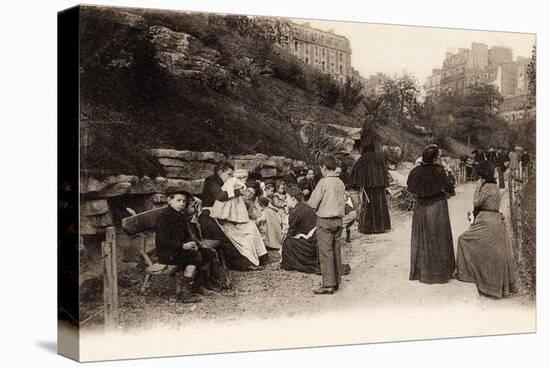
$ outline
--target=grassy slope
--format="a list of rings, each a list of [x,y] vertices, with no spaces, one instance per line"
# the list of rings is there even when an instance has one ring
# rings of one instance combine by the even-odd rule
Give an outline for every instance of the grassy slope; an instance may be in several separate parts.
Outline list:
[[[84,169],[107,170],[130,174],[162,174],[162,168],[143,157],[143,148],[167,148],[203,151],[217,151],[229,154],[245,154],[262,153],[270,155],[281,155],[297,159],[304,159],[306,155],[299,135],[298,126],[292,123],[302,120],[310,120],[320,123],[360,127],[359,114],[349,115],[319,105],[316,96],[304,90],[272,77],[260,77],[257,84],[253,85],[242,80],[236,80],[235,88],[230,91],[220,93],[207,88],[196,81],[185,79],[178,80],[176,89],[171,94],[171,100],[152,111],[148,110],[131,115],[96,106],[93,101],[82,100],[81,111],[84,119],[91,121],[122,121],[127,125],[89,125],[91,148],[83,163]],[[387,125],[381,129],[380,134],[386,143],[403,146],[407,145],[412,157],[417,156],[427,141],[423,138]],[[224,32],[223,44],[234,44],[236,50],[243,52],[243,41],[230,32]],[[452,148],[461,152],[466,150],[456,142]],[[228,37],[236,38],[231,43]]]

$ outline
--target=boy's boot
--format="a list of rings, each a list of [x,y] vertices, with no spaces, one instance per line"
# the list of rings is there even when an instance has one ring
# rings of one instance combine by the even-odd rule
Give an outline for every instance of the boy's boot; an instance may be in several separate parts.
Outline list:
[[[193,293],[193,278],[184,276],[181,283],[181,291],[178,297],[178,301],[184,303],[194,303],[201,302],[202,300],[201,296]]]
[[[351,242],[350,235],[351,230],[349,228],[347,229],[346,230],[346,240],[344,240],[348,243],[350,243]]]
[[[207,284],[207,277],[205,272],[204,271],[200,271],[197,275],[195,279],[195,281],[192,287],[192,290],[194,294],[196,294],[204,296],[210,296],[214,294],[215,293],[211,290],[207,289],[204,285]]]

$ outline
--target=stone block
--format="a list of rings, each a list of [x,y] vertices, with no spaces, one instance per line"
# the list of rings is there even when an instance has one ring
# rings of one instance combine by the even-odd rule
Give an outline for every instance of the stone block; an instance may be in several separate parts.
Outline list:
[[[103,199],[98,200],[81,201],[80,211],[81,215],[88,216],[92,216],[104,214],[109,210],[107,200]]]

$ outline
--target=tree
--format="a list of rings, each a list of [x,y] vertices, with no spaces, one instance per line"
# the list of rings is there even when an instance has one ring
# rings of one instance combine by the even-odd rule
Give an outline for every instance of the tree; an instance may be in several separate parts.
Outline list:
[[[384,97],[382,96],[366,96],[363,100],[363,105],[365,109],[364,124],[371,125],[373,128],[381,125],[385,125],[389,120],[390,114],[390,110]]]
[[[317,96],[320,104],[326,107],[331,108],[335,107],[339,100],[340,96],[340,88],[337,82],[330,77],[330,75],[319,72],[316,72],[314,79],[315,87],[316,85]]]
[[[351,113],[359,104],[363,99],[362,91],[363,87],[362,83],[358,80],[355,80],[351,78],[347,78],[346,82],[341,92],[340,98],[344,112]]]
[[[528,87],[528,93],[529,105],[534,107],[536,104],[536,45],[534,45],[532,50],[532,54],[531,59],[527,67]]]
[[[418,110],[419,104],[418,99],[420,95],[420,91],[416,81],[411,75],[404,73],[403,75],[387,79],[384,85],[384,103],[389,107],[390,115],[395,118],[399,127],[407,120],[411,121]]]
[[[447,92],[428,98],[420,110],[428,124],[434,128],[434,132],[442,141],[445,134],[465,142],[469,146],[473,143],[484,145],[488,143],[495,144],[503,144],[507,139],[507,134],[506,122],[497,117],[498,108],[504,99],[493,85],[483,85],[469,88],[462,92]]]

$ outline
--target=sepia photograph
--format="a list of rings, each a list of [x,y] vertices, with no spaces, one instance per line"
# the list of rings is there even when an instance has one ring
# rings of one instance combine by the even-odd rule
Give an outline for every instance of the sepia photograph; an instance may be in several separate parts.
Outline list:
[[[493,31],[126,7],[83,5],[58,12],[58,108],[74,111],[59,114],[58,130],[74,131],[72,167],[76,182],[61,173],[58,180],[59,228],[74,228],[58,240],[58,353],[79,361],[90,361],[526,333],[536,333],[536,85],[537,41],[535,33]],[[70,89],[62,78],[74,80]]]

